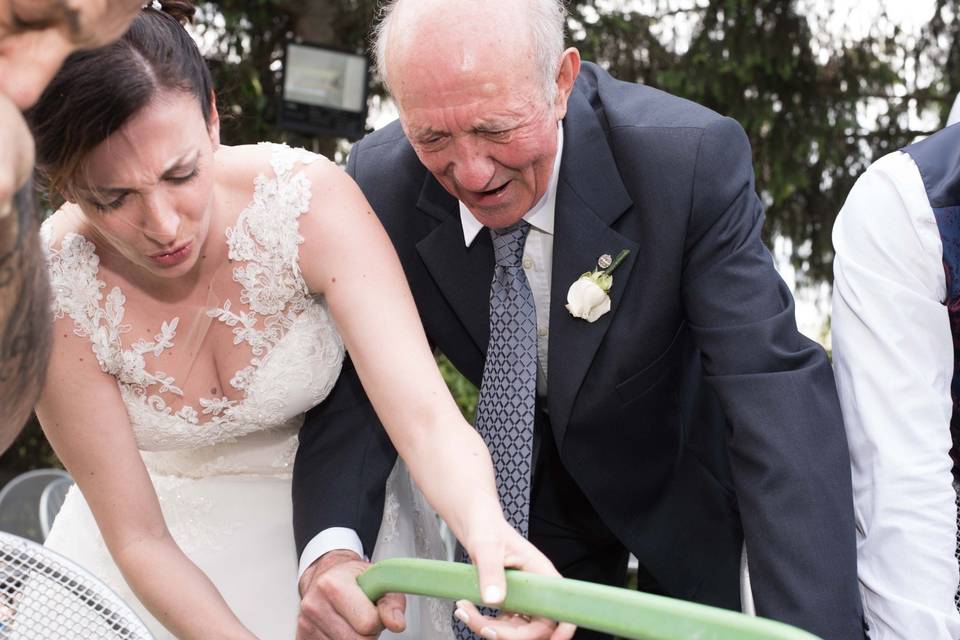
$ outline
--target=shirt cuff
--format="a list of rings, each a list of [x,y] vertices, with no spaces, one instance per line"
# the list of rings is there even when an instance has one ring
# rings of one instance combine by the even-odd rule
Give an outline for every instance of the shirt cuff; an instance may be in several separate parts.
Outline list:
[[[305,570],[319,558],[331,550],[347,550],[352,551],[365,559],[362,543],[357,533],[352,529],[341,527],[332,527],[322,531],[313,538],[306,546],[300,558],[298,573],[298,580],[302,577]]]

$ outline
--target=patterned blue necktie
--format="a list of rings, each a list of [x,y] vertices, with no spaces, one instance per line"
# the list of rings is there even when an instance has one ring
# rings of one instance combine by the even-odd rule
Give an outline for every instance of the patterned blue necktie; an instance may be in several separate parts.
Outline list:
[[[476,415],[475,426],[489,448],[496,475],[498,493],[507,521],[524,536],[528,534],[537,369],[537,328],[534,298],[522,266],[522,255],[530,224],[522,221],[505,229],[490,229],[495,255],[495,269],[490,291],[490,333]],[[458,639],[463,640],[478,638],[464,625],[455,619],[454,626]],[[490,610],[482,607],[483,614],[492,615]]]

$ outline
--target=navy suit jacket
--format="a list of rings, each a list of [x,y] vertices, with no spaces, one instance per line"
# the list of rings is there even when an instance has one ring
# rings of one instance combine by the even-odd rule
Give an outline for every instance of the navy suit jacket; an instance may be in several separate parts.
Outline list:
[[[862,638],[848,452],[831,368],[824,350],[797,332],[791,295],[760,238],[764,212],[755,192],[750,147],[741,126],[703,107],[647,87],[617,81],[596,66],[585,62],[564,117],[564,145],[557,191],[550,315],[548,396],[545,403],[562,462],[609,527],[671,596],[739,609],[738,566],[745,537],[758,614],[801,626],[826,638]],[[386,227],[403,265],[430,341],[479,387],[488,337],[488,299],[493,270],[492,244],[486,232],[465,247],[456,200],[423,168],[397,122],[366,137],[351,152],[348,167]],[[357,529],[368,551],[375,539],[382,508],[384,481],[394,454],[349,366],[329,400],[311,413],[303,429],[294,482],[295,527],[300,550],[319,531],[332,525]],[[612,310],[593,323],[573,318],[564,307],[568,287],[603,254],[616,255],[623,248],[631,253],[613,275]]]

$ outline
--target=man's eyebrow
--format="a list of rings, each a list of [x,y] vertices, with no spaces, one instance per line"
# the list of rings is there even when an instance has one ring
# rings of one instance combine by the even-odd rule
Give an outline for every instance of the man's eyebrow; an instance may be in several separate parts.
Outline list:
[[[503,131],[512,128],[512,124],[504,122],[482,122],[474,125],[474,130],[480,132]]]
[[[415,129],[413,131],[413,136],[419,139],[437,136],[443,136],[448,134],[444,131],[436,130],[430,127],[425,127],[427,128]]]

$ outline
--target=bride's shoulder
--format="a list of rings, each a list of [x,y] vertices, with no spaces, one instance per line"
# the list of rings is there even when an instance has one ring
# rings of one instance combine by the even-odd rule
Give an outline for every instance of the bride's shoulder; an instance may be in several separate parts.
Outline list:
[[[263,179],[270,181],[277,178],[290,188],[302,189],[300,178],[306,178],[310,194],[308,208],[298,213],[312,213],[299,221],[301,232],[308,234],[313,233],[310,228],[321,221],[332,222],[338,214],[369,207],[356,185],[344,169],[324,156],[301,149],[273,143],[262,143],[255,145],[247,145],[222,148],[218,151],[219,173],[222,185],[247,202]]]
[[[276,177],[298,171],[305,171],[310,178],[334,171],[339,171],[338,167],[324,156],[299,148],[290,147],[284,144],[263,142],[258,144],[231,146],[221,146],[217,153],[217,160],[222,183],[239,187],[243,185],[251,186],[259,176]]]
[[[72,203],[66,203],[44,221],[41,227],[41,241],[47,256],[47,271],[52,293],[51,302],[56,326],[73,327],[71,331],[63,331],[63,337],[78,335],[91,335],[96,326],[94,309],[100,306],[102,286],[100,263],[90,226],[79,206]],[[61,348],[60,331],[54,331],[57,346],[55,351]],[[68,344],[74,344],[74,340],[64,340]]]
[[[221,145],[215,156],[217,184],[231,190],[243,190],[252,191],[254,180],[265,171],[269,170],[269,159],[263,153],[258,145],[247,145],[231,146]]]
[[[300,174],[308,179],[313,196],[321,196],[314,204],[326,202],[331,195],[336,196],[355,189],[355,184],[343,168],[324,156],[306,150],[277,143],[261,143],[254,145],[245,145],[222,148],[218,153],[219,171],[224,183],[238,189],[245,188],[251,192],[260,176],[271,178],[289,177]]]
[[[41,236],[45,248],[52,250],[60,249],[66,239],[73,239],[84,244],[89,243],[92,247],[92,243],[89,239],[90,233],[89,226],[79,206],[73,203],[67,202],[55,212],[45,219],[41,227]]]

